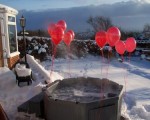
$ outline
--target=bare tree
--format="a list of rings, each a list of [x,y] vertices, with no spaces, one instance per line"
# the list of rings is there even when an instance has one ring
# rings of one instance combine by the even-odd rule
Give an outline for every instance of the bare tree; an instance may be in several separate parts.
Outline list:
[[[93,28],[95,32],[102,30],[106,30],[105,31],[110,27],[112,26],[112,22],[110,18],[102,16],[98,16],[94,17],[90,16],[87,21],[87,23],[89,23]]]
[[[143,32],[150,32],[150,24],[145,24],[143,30]]]

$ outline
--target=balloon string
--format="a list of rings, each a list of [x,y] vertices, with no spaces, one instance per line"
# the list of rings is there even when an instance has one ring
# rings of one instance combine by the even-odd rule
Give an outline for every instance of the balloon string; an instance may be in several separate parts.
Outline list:
[[[107,73],[106,78],[108,78],[109,71],[110,63],[110,54],[112,54],[112,46],[110,51],[108,51],[108,62]],[[109,80],[105,83],[107,83],[106,86],[109,86]]]
[[[126,91],[127,83],[126,77],[127,79],[127,71],[126,73],[125,71],[124,78],[125,90],[125,94],[123,95],[126,95]],[[121,54],[122,62],[124,62],[124,56],[122,55]],[[126,69],[125,65],[123,65],[123,69],[126,71]]]
[[[70,68],[70,56],[69,58],[70,50],[70,44],[67,49],[67,55],[69,68],[69,77],[71,77]]]
[[[131,53],[129,53],[128,59],[129,63],[131,59]]]
[[[102,77],[102,72],[104,60],[104,56],[103,49],[100,49],[102,57],[102,61],[101,68],[101,75]]]
[[[121,55],[122,62],[124,62],[124,57],[125,56]]]
[[[125,95],[126,97],[126,93],[127,89],[126,91],[127,85],[127,76],[128,78],[127,68],[125,68],[125,66],[123,67],[126,69],[126,73],[124,77],[125,85]],[[128,60],[129,64],[130,63],[131,55],[131,53],[129,53]]]
[[[103,105],[103,99],[104,95],[103,84],[104,86],[103,81],[101,81],[101,85],[100,94],[100,104]],[[105,60],[104,57],[103,49],[100,49],[102,57],[101,71],[101,77],[102,75],[103,65]]]
[[[53,49],[52,62],[51,66],[50,79],[51,79],[52,74],[54,67],[54,63],[56,52],[57,45],[55,45],[54,44]]]
[[[108,77],[108,73],[110,61],[109,49],[108,51],[108,54],[107,59],[108,57],[108,62],[106,70],[106,79]]]
[[[101,80],[100,87],[100,106],[103,106],[104,104],[103,100],[104,98],[104,89],[105,87],[103,82],[105,82]],[[103,108],[102,110],[101,108],[99,112],[102,113]],[[101,117],[100,115],[99,118]]]
[[[103,60],[103,64],[105,62],[104,57],[103,49],[101,49],[101,53]]]

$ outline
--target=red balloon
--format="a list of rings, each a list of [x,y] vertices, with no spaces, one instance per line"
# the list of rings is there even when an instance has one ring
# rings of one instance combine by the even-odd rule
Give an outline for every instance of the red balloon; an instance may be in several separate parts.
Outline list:
[[[58,45],[60,43],[64,36],[64,31],[61,27],[58,27],[54,28],[51,34],[52,40],[55,45]]]
[[[112,47],[116,45],[114,44],[118,43],[116,42],[120,40],[121,35],[120,30],[116,27],[112,27],[107,30],[108,40],[108,44]]]
[[[48,27],[48,32],[51,37],[51,35],[52,31],[58,26],[54,23],[50,23]]]
[[[115,48],[118,54],[119,53],[121,55],[123,55],[126,49],[126,46],[124,42],[122,41],[118,41],[115,46]]]
[[[99,47],[103,48],[107,42],[107,33],[104,31],[99,31],[101,32],[97,32],[95,37],[96,43],[97,43]]]
[[[73,30],[68,30],[68,33],[69,31],[72,35],[72,40],[74,40],[75,34]]]
[[[64,31],[66,30],[67,26],[66,22],[63,20],[61,20],[57,22],[57,26],[61,27]]]
[[[125,43],[126,45],[126,50],[129,52],[133,52],[135,50],[136,46],[136,41],[133,37],[129,37],[129,39],[128,37]]]
[[[72,34],[70,32],[66,32],[64,35],[64,39],[63,39],[65,43],[65,44],[69,46],[72,40]]]

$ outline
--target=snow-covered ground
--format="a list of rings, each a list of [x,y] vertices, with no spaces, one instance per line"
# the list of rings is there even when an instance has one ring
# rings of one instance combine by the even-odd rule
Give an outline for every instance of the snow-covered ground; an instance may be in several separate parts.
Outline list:
[[[133,57],[129,60],[126,60],[122,63],[120,62],[116,59],[109,60],[109,61],[98,56],[97,57],[91,56],[86,56],[88,57],[74,60],[70,60],[70,72],[69,69],[69,60],[63,59],[61,59],[55,60],[54,66],[54,70],[64,77],[65,78],[72,76],[70,77],[76,77],[80,76],[89,77],[103,78],[107,78],[125,86],[126,90],[124,88],[124,91],[126,91],[122,107],[122,114],[132,120],[150,120],[150,61],[142,60],[141,61],[139,57]],[[45,67],[45,69],[49,70],[51,63],[48,61],[46,61],[41,64]]]
[[[107,78],[125,86],[126,86],[124,90],[126,92],[124,96],[122,108],[122,114],[129,118],[129,120],[150,120],[150,65],[150,61],[143,60],[139,60],[141,59],[137,57],[132,57],[130,61],[126,60],[122,63],[120,62],[116,59],[108,60],[104,59],[99,56],[87,56],[87,57],[79,59],[72,60],[64,59],[55,59],[54,64],[54,69],[55,73],[51,76],[58,74],[60,76],[58,77],[53,77],[59,79],[59,77],[63,78],[74,77],[82,76],[86,77],[91,76],[89,77],[103,78]],[[41,78],[40,74],[38,74],[38,71],[34,71],[36,76],[36,80],[29,86],[18,87],[18,85],[16,84],[14,79],[0,79],[0,102],[6,111],[9,117],[13,119],[14,119],[17,111],[17,106],[24,102],[39,92],[40,92],[41,88],[44,84],[43,85],[44,81]],[[41,64],[44,68],[50,72],[51,68],[51,62],[52,61],[48,60],[41,63]]]

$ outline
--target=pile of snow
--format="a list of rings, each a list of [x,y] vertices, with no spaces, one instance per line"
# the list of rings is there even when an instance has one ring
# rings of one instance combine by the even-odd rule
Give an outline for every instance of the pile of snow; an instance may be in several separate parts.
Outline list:
[[[138,105],[140,106],[134,106],[131,110],[130,112],[131,116],[132,117],[134,118],[132,119],[139,119],[139,117],[144,120],[149,120],[150,118],[150,106],[148,105]],[[147,109],[146,110],[146,106],[149,108]]]
[[[64,78],[57,73],[55,72],[50,72],[46,70],[45,69],[45,68],[36,61],[33,56],[27,54],[26,57],[27,55],[27,60],[29,64],[29,65],[33,71],[36,70],[42,77],[44,82],[45,81],[48,83],[55,82],[53,81],[60,79],[61,80]],[[34,75],[34,72],[33,73]]]
[[[17,65],[16,63],[15,70],[16,72],[19,77],[24,77],[32,75],[31,74],[31,69],[30,68],[26,68],[26,66],[25,65],[21,65],[19,62]]]
[[[15,75],[9,68],[5,67],[0,67],[0,85],[1,83],[0,91],[6,88],[6,86],[8,90],[9,89],[13,86],[10,85],[15,85],[16,83],[15,84],[16,80],[16,76]]]

